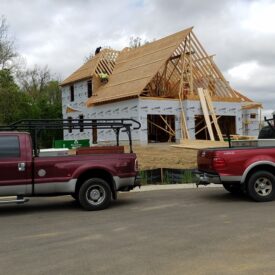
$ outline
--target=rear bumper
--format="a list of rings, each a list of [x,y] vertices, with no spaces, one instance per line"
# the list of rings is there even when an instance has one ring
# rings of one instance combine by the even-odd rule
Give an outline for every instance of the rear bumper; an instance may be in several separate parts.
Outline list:
[[[125,178],[115,177],[114,178],[116,189],[116,191],[129,191],[133,189],[138,186],[140,187],[140,177],[129,177]]]
[[[213,174],[197,171],[195,172],[197,179],[197,185],[207,185],[211,183],[216,184],[222,184],[221,179],[219,175]]]

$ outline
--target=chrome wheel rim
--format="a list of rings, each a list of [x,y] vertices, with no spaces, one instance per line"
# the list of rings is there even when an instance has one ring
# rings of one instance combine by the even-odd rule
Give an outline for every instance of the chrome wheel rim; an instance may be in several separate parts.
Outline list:
[[[99,185],[94,185],[87,189],[86,196],[88,202],[92,205],[99,205],[104,201],[106,197],[106,193],[103,187]]]
[[[264,197],[270,195],[270,194],[272,191],[272,183],[269,178],[265,177],[261,177],[257,179],[254,185],[254,189],[258,195]]]

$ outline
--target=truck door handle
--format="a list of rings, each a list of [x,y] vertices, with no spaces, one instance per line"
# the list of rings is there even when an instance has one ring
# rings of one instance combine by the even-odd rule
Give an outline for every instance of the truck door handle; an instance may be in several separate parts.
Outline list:
[[[18,171],[22,172],[25,171],[26,167],[26,163],[22,162],[20,163],[18,163]]]

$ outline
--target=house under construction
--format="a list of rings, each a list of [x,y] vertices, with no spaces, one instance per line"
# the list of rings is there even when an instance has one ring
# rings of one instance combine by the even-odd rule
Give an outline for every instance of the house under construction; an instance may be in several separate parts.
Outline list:
[[[124,48],[121,52],[110,49],[103,49],[61,83],[62,90],[63,118],[72,118],[104,119],[111,118],[132,118],[138,120],[142,125],[139,130],[133,130],[132,137],[134,142],[144,144],[152,142],[178,142],[182,139],[198,139],[221,140],[227,133],[240,135],[257,136],[259,129],[261,104],[254,102],[233,89],[226,80],[214,62],[213,57],[208,55],[193,32],[190,28],[137,48]],[[90,144],[115,141],[115,136],[112,130],[100,130],[95,129],[82,131],[74,130],[64,132],[64,139],[90,139]],[[121,134],[122,141],[125,138]],[[104,80],[101,75],[105,75]]]

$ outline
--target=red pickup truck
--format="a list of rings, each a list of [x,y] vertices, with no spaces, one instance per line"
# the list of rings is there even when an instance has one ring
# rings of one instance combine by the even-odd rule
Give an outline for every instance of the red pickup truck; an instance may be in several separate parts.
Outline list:
[[[270,201],[275,198],[275,119],[275,114],[272,119],[268,119],[264,118],[268,126],[262,128],[259,134],[258,140],[242,141],[231,142],[229,135],[229,148],[216,148],[201,150],[198,151],[197,158],[197,163],[198,167],[197,176],[199,179],[197,185],[206,185],[211,183],[218,184],[222,184],[226,190],[232,193],[238,193],[242,192],[248,194],[253,200],[261,202]]]
[[[200,150],[199,149],[197,157],[199,180],[199,184],[207,185],[208,183],[222,184],[227,191],[234,193],[239,192],[246,192],[250,197],[256,201],[269,201],[274,199],[275,195],[275,147],[244,147],[242,148],[220,148]]]
[[[0,198],[5,196],[17,196],[17,200],[1,200],[0,203],[10,203],[14,202],[18,203],[27,201],[26,197],[62,195],[72,195],[80,204],[85,210],[100,210],[108,207],[112,199],[117,199],[117,191],[129,191],[139,184],[136,178],[138,166],[136,155],[133,152],[127,153],[115,150],[116,146],[103,149],[101,153],[97,150],[88,154],[56,156],[39,156],[35,154],[30,134],[25,132],[19,132],[9,131],[7,132],[0,132]]]

